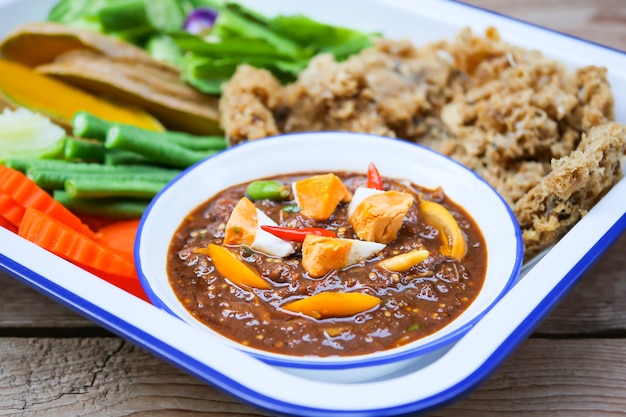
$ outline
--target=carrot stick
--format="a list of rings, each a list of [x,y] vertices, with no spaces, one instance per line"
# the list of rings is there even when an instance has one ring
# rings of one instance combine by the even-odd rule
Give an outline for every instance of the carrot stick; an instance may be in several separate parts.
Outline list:
[[[55,219],[33,208],[26,208],[24,215],[18,231],[19,235],[49,251],[73,263],[91,273],[145,301],[150,302],[140,283],[133,261],[105,247]]]
[[[73,229],[78,231],[86,236],[94,238],[95,234],[89,227],[82,223],[80,219],[64,206],[52,198],[52,196],[19,171],[0,165],[0,192],[6,194],[25,208],[31,207],[50,216]]]
[[[23,206],[21,205],[8,195],[0,191],[0,214],[6,221],[11,223],[16,229],[18,228],[22,218],[25,210]]]
[[[92,230],[97,231],[100,229],[117,221],[117,219],[107,217],[93,214],[89,214],[74,212],[81,220],[85,224]]]
[[[136,271],[133,263],[121,256],[52,217],[33,208],[27,208],[17,233],[28,240],[57,255],[82,267],[92,270],[127,278],[135,279]]]
[[[17,233],[18,229],[14,224],[1,215],[0,216],[0,228],[4,228],[9,230],[15,233]]]
[[[139,225],[140,219],[134,219],[130,220],[120,220],[98,229],[96,241],[102,245],[116,252],[132,262],[134,262],[134,244],[137,231]]]

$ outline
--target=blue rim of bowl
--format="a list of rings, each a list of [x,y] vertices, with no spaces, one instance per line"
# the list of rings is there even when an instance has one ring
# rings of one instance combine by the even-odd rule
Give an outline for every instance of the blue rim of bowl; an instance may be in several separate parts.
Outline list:
[[[289,136],[306,136],[334,134],[362,136],[400,142],[409,146],[414,146],[433,154],[462,169],[489,188],[500,201],[510,218],[515,231],[516,251],[515,260],[509,277],[500,292],[489,305],[460,327],[432,341],[422,345],[396,352],[389,350],[389,355],[369,357],[350,356],[319,358],[315,357],[282,355],[258,350],[240,348],[245,352],[269,365],[304,370],[347,370],[356,368],[382,366],[407,360],[414,359],[443,348],[457,341],[465,334],[512,288],[520,274],[523,262],[523,254],[524,248],[521,231],[516,218],[511,208],[501,195],[481,176],[457,161],[426,146],[400,139],[371,134],[339,131],[325,131],[321,132],[303,132],[287,133],[268,137],[260,140],[265,141],[280,140]],[[152,304],[184,322],[186,321],[173,311],[154,291],[147,276],[145,275],[139,255],[142,239],[144,225],[153,207],[164,193],[186,175],[208,161],[227,152],[231,152],[244,146],[255,146],[256,141],[242,143],[232,146],[193,165],[183,171],[171,181],[151,200],[140,221],[134,251],[139,279],[145,292]],[[208,327],[208,331],[216,332]]]

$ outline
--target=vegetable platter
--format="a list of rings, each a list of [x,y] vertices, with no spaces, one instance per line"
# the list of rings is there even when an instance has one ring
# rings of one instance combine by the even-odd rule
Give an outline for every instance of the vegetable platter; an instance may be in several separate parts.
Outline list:
[[[526,265],[521,279],[461,340],[427,358],[426,362],[383,379],[354,384],[315,380],[285,372],[220,343],[206,333],[185,324],[180,320],[5,229],[0,227],[0,267],[9,274],[91,319],[95,322],[207,382],[255,406],[281,414],[300,415],[388,416],[426,411],[443,405],[467,393],[485,379],[524,339],[544,316],[576,283],[581,276],[626,228],[626,209],[622,197],[626,191],[626,181],[621,180],[556,245]],[[348,24],[353,28],[394,38],[408,37],[418,45],[452,36],[465,25],[482,32],[489,26],[497,27],[502,37],[519,46],[541,50],[545,54],[571,66],[602,65],[608,69],[608,78],[614,91],[626,90],[626,54],[451,1],[427,0],[420,2],[396,0],[292,2],[277,0],[253,4],[256,9],[269,15],[302,13],[314,19],[332,24]],[[43,20],[55,2],[46,0],[29,1],[0,0],[0,21],[1,35],[23,23]],[[615,119],[622,123],[626,122],[626,102],[623,96],[615,95]],[[253,2],[241,2],[252,6]]]

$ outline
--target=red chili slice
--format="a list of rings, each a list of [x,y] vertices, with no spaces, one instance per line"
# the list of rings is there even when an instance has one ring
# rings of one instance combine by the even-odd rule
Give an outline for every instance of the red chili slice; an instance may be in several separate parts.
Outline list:
[[[379,190],[383,190],[383,184],[382,179],[374,163],[370,163],[368,167],[367,176],[367,188],[370,188]]]
[[[261,225],[261,229],[270,233],[284,240],[296,242],[303,242],[306,236],[307,235],[312,234],[320,236],[333,237],[337,237],[334,231],[321,228],[290,228],[278,226]]]

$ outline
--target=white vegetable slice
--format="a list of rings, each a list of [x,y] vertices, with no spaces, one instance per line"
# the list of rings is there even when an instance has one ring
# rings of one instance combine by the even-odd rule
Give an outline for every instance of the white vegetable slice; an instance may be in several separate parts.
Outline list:
[[[54,124],[47,118],[24,108],[10,109],[6,107],[0,115],[0,161],[11,158],[24,157],[37,157],[42,158],[59,156],[63,151],[66,134],[64,129]]]

